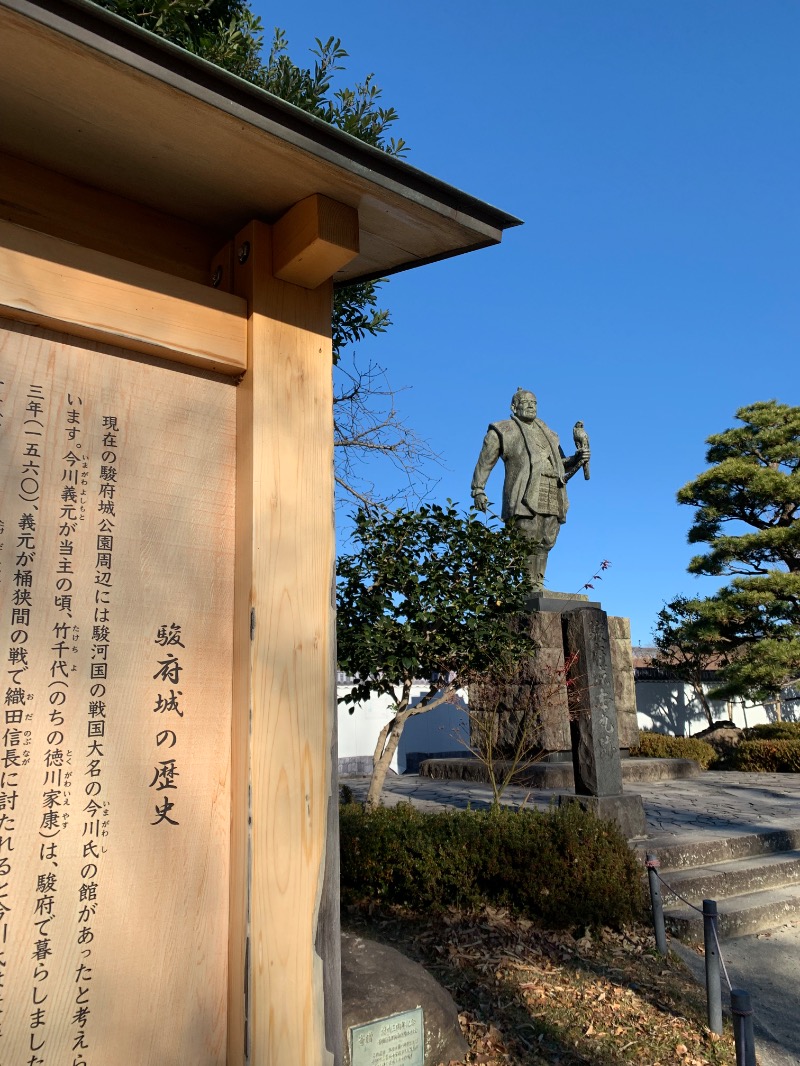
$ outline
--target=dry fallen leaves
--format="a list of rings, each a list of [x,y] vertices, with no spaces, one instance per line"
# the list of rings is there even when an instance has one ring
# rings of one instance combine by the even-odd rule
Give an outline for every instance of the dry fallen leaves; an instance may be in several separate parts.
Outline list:
[[[620,933],[605,929],[575,938],[568,933],[536,930],[529,922],[499,910],[488,910],[478,917],[454,913],[425,920],[412,918],[400,912],[367,921],[366,933],[386,940],[423,963],[448,988],[461,1009],[460,1023],[471,1052],[458,1066],[674,1066],[734,1066],[735,1056],[730,1036],[718,1038],[706,1030],[704,993],[673,956],[666,960],[656,954],[650,931],[640,926]]]

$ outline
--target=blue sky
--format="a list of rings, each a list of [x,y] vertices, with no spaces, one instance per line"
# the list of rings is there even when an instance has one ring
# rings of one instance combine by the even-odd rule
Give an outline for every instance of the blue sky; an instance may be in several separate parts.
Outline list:
[[[384,290],[395,325],[363,351],[386,367],[394,387],[411,386],[399,396],[403,415],[445,460],[433,497],[468,503],[471,475],[487,423],[507,416],[510,397],[519,384],[538,393],[540,414],[570,452],[572,425],[581,417],[592,442],[591,481],[570,481],[571,512],[549,562],[547,585],[576,592],[605,558],[613,565],[595,591],[608,613],[630,616],[634,643],[648,643],[658,608],[675,595],[712,593],[711,579],[688,576],[690,509],[676,505],[675,491],[704,468],[704,438],[733,425],[736,408],[763,398],[798,404],[800,197],[800,6],[793,0],[539,0],[511,3],[431,2],[271,5],[255,0],[266,27],[281,26],[288,34],[292,59],[307,64],[314,37],[339,36],[348,52],[346,85],[373,71],[387,103],[400,113],[395,132],[409,143],[408,162],[523,219],[526,225],[508,232],[500,246],[399,275]],[[489,481],[489,499],[500,502],[501,471]]]

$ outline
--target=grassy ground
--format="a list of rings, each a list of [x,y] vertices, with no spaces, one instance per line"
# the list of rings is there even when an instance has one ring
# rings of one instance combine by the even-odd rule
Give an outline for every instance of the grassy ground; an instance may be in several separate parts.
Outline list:
[[[461,1025],[471,1050],[463,1065],[506,1066],[610,1066],[617,1063],[644,1066],[734,1066],[735,1054],[730,1033],[718,1038],[705,1027],[705,994],[674,955],[665,960],[657,954],[651,932],[640,926],[620,934],[607,930],[579,937],[533,929],[531,922],[491,908],[476,917],[454,913],[422,920],[400,912],[367,915],[354,909],[342,917],[346,925],[363,935],[389,943],[422,964],[449,990],[459,1008]]]

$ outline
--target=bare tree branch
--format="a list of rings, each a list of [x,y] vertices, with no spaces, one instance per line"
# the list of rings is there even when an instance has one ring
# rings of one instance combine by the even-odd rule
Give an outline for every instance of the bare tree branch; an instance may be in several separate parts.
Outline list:
[[[388,382],[385,370],[374,361],[362,366],[352,355],[347,365],[340,364],[334,367],[334,438],[336,483],[347,493],[367,507],[398,500],[418,502],[428,494],[436,481],[425,469],[428,464],[441,464],[441,458],[428,443],[404,422],[396,407],[396,392]],[[404,477],[405,484],[389,494],[379,493],[374,480],[372,463],[376,457],[386,458]]]

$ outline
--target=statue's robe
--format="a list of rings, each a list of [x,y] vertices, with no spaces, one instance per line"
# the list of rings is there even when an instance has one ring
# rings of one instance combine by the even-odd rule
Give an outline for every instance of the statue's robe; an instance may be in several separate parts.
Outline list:
[[[564,458],[557,435],[538,419],[529,424],[513,418],[490,424],[473,475],[471,488],[472,494],[484,491],[487,480],[499,458],[503,457],[505,468],[501,518],[507,523],[514,517],[528,517],[539,514],[550,514],[556,516],[560,524],[565,521],[568,507]]]

